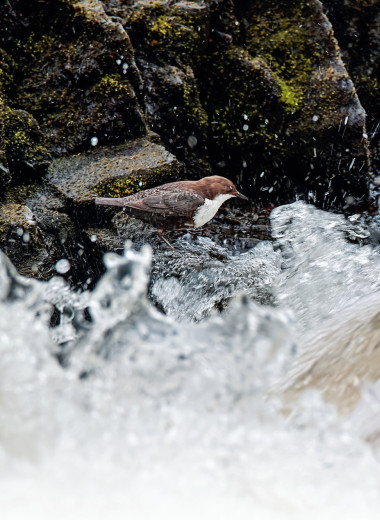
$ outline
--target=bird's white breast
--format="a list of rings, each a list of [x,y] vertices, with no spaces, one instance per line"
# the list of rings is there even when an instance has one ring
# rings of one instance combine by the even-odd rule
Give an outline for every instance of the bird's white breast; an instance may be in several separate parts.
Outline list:
[[[214,217],[221,205],[227,200],[233,197],[233,195],[227,194],[220,194],[212,200],[206,198],[204,204],[198,208],[194,216],[194,227],[197,228],[202,226]]]

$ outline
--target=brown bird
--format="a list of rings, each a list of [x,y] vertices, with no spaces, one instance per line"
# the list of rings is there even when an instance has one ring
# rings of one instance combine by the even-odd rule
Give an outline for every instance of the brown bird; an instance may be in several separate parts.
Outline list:
[[[135,217],[153,224],[157,229],[158,235],[170,248],[175,249],[162,235],[163,231],[168,229],[187,230],[195,229],[202,226],[213,218],[222,204],[234,196],[248,201],[246,196],[238,192],[234,184],[226,178],[219,176],[210,176],[197,181],[181,181],[166,184],[139,192],[123,198],[96,198],[95,203],[99,205],[117,206],[125,208]]]

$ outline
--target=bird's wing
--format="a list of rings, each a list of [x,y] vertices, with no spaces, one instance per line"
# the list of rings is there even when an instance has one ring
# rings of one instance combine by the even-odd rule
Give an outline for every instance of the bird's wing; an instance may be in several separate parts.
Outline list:
[[[192,216],[198,207],[203,204],[204,198],[200,195],[191,191],[177,190],[175,191],[171,190],[163,193],[146,192],[140,200],[126,203],[126,205],[134,208],[169,216],[172,215],[188,217]]]

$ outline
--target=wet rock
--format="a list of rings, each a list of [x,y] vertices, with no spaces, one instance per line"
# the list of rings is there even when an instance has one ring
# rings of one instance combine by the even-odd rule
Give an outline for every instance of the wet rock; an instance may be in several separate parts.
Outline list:
[[[124,245],[126,241],[132,241],[133,247],[139,250],[143,245],[148,244],[156,250],[164,243],[157,237],[157,230],[153,227],[143,222],[128,215],[122,211],[118,211],[113,217],[107,228],[90,228],[85,231],[86,236],[90,240],[92,249],[101,258],[103,254],[109,251],[120,253],[124,250]],[[110,212],[114,213],[114,210],[110,209]]]
[[[372,1],[364,2],[356,0],[347,0],[343,2],[332,0],[323,0],[326,12],[333,26],[335,35],[338,41],[344,62],[355,83],[356,89],[367,114],[367,133],[370,144],[372,169],[375,173],[380,167],[380,99],[379,95],[380,83],[380,15],[378,1]]]
[[[100,1],[49,1],[38,3],[31,8],[29,2],[10,0],[8,17],[15,17],[26,22],[10,30],[4,26],[0,32],[0,40],[17,64],[17,80],[14,84],[14,91],[10,93],[12,103],[23,108],[37,119],[44,134],[50,152],[56,155],[90,148],[91,137],[97,137],[99,144],[122,142],[125,138],[143,135],[146,131],[144,118],[135,93],[141,89],[141,78],[134,62],[133,50],[126,32],[118,22],[107,16]]]
[[[85,204],[94,206],[94,197],[99,196],[121,197],[126,196],[139,189],[145,189],[154,185],[174,180],[180,176],[183,170],[181,163],[161,145],[154,142],[149,138],[144,138],[113,147],[105,147],[86,153],[58,159],[51,164],[46,180],[62,197],[77,206]]]
[[[142,58],[138,62],[145,80],[146,92],[146,109],[150,124],[153,130],[162,136],[166,146],[182,160],[186,162],[188,169],[194,174],[198,173],[200,177],[211,173],[207,149],[208,133],[208,115],[200,100],[200,95],[193,69],[189,66],[181,67],[167,64],[162,66],[147,62]]]
[[[43,270],[39,267],[44,264],[48,258],[48,250],[52,244],[47,244],[44,240],[43,234],[31,210],[25,205],[13,203],[3,204],[0,208],[0,243],[3,250],[11,260],[15,262],[20,273],[29,276],[37,276],[43,278]],[[44,247],[40,247],[43,243]]]
[[[4,161],[2,170],[5,174],[6,178],[18,178],[26,175],[31,176],[41,175],[46,172],[50,157],[49,153],[43,142],[43,136],[36,120],[27,112],[23,110],[16,110],[4,105],[0,107],[0,149],[3,149],[3,153]]]
[[[228,132],[220,133],[219,144],[226,142],[236,159],[238,147],[245,163],[240,162],[239,168],[243,175],[253,176],[253,185],[269,197],[277,198],[276,194],[283,195],[284,189],[291,196],[294,191],[305,196],[312,189],[319,204],[342,205],[347,195],[360,198],[366,195],[366,172],[368,168],[368,142],[363,135],[365,131],[365,112],[360,103],[352,82],[343,64],[331,26],[322,9],[322,5],[319,1],[295,2],[286,1],[279,3],[268,0],[257,5],[237,2],[237,14],[241,28],[240,43],[251,59],[260,59],[277,85],[273,87],[248,73],[250,80],[258,86],[251,96],[244,98],[234,84],[242,85],[244,74],[231,74],[225,87],[231,99],[237,100],[229,106],[224,103],[216,106],[216,115],[220,110]],[[242,137],[234,146],[225,139],[238,131]],[[266,100],[263,111],[259,95]],[[272,101],[271,110],[268,106],[268,100]],[[216,77],[223,75],[223,69]],[[220,68],[217,61],[216,72]]]
[[[11,175],[8,166],[8,164],[6,156],[5,151],[0,149],[0,188],[3,188],[9,183],[11,179]],[[4,188],[1,193],[4,195]]]
[[[82,273],[90,267],[84,265],[83,256],[84,251],[80,244],[80,235],[72,220],[66,212],[65,205],[63,201],[49,192],[45,185],[37,189],[31,187],[15,188],[7,193],[7,199],[0,207],[0,247],[11,259],[19,271],[24,275],[36,277],[47,280],[57,273],[55,265],[58,261],[64,259],[68,261],[69,269],[66,277],[75,284],[84,277]],[[25,199],[25,203],[19,202]]]

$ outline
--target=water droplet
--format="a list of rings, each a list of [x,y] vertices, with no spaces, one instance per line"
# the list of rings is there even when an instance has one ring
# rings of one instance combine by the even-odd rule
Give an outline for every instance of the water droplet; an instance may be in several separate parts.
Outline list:
[[[23,238],[22,238],[25,243],[28,243],[29,242],[31,237],[30,238],[30,233],[27,231],[25,231],[23,235]]]
[[[194,148],[197,144],[197,138],[194,136],[192,135],[188,137],[187,141],[190,148]]]
[[[247,163],[244,159],[242,162],[242,167],[245,168],[247,167]]]
[[[245,124],[244,126],[243,124],[243,129],[244,131],[248,131],[249,127],[249,125]]]
[[[313,115],[312,120],[313,122],[317,122],[319,120],[319,116],[317,115]]]
[[[94,137],[91,138],[90,142],[92,146],[96,146],[98,143],[98,138],[94,136]]]
[[[57,261],[55,265],[55,267],[56,271],[60,274],[64,274],[70,270],[71,266],[70,261],[66,259],[62,259],[58,261]]]
[[[96,234],[92,234],[90,238],[91,242],[96,242],[97,240],[97,236]]]
[[[16,232],[19,237],[21,237],[24,233],[24,232],[23,228],[17,228]]]
[[[121,59],[117,59],[116,62],[117,65],[120,65],[121,63]]]
[[[248,120],[249,118],[248,114],[244,114],[243,116],[245,120]]]
[[[368,139],[368,134],[366,133],[364,133],[362,134],[363,138]]]

